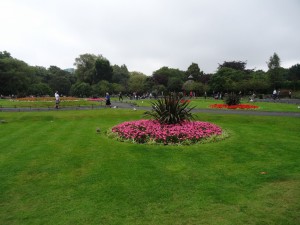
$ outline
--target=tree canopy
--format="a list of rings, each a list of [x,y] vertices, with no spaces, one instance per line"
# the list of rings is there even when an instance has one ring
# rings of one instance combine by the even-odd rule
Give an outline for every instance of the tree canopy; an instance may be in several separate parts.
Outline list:
[[[230,68],[236,70],[244,71],[246,70],[246,66],[247,62],[241,61],[224,61],[223,64],[219,64],[218,69],[219,70],[223,68]]]
[[[54,65],[47,68],[39,66],[31,66],[20,60],[12,57],[10,53],[6,51],[0,51],[0,95],[15,95],[20,96],[37,95],[52,95],[56,90],[63,95],[73,95],[81,97],[102,96],[107,92],[116,94],[120,92],[131,94],[135,92],[140,94],[153,93],[153,95],[160,95],[172,92],[192,91],[199,95],[203,95],[205,91],[209,93],[224,92],[240,92],[247,93],[251,92],[270,93],[273,88],[300,90],[300,65],[296,64],[287,69],[280,67],[280,57],[275,53],[270,57],[267,63],[268,67],[268,71],[246,69],[246,61],[225,61],[219,65],[216,72],[212,74],[205,74],[200,68],[197,63],[192,62],[186,71],[165,66],[153,72],[151,77],[139,72],[130,72],[125,64],[121,65],[111,65],[109,60],[103,56],[86,53],[78,56],[74,61],[76,67],[75,71],[68,69],[62,69]],[[188,78],[192,75],[191,79]]]

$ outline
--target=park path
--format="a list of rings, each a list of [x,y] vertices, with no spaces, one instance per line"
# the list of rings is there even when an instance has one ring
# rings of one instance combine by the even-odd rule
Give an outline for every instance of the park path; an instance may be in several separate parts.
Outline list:
[[[239,110],[217,109],[193,109],[193,112],[201,113],[228,114],[250,115],[265,116],[275,116],[296,117],[300,117],[300,109],[299,107],[299,112],[275,112],[267,111],[245,110]],[[96,110],[105,108],[105,106],[100,105],[98,106],[81,106],[63,107],[59,109],[51,108],[13,108],[15,107],[9,108],[0,108],[0,112],[15,112],[48,111],[54,111],[61,110],[59,111],[70,110]],[[152,107],[136,106],[130,103],[122,102],[112,102],[112,110],[116,109],[120,109],[145,110],[150,110],[151,108]],[[294,106],[297,107],[297,105]]]

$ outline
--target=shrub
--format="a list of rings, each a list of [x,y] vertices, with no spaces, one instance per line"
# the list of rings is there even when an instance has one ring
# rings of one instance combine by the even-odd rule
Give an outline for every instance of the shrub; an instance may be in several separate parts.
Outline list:
[[[183,122],[184,121],[190,121],[195,119],[191,111],[194,107],[188,107],[190,103],[189,101],[185,101],[177,96],[178,95],[169,95],[161,99],[156,100],[150,104],[152,104],[152,110],[150,111],[145,112],[145,115],[153,118],[158,121],[159,121],[160,124],[178,124]]]
[[[230,106],[231,105],[236,105],[240,104],[240,96],[237,95],[233,93],[232,93],[228,95],[225,100],[225,103]]]

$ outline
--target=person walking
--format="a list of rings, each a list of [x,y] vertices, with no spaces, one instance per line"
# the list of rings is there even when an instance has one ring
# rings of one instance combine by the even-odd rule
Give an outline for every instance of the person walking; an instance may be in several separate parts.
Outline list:
[[[277,96],[277,92],[275,88],[272,95],[273,96],[273,100],[276,100]]]
[[[122,92],[119,92],[119,101],[123,101]]]
[[[58,91],[56,91],[55,94],[55,104],[56,102],[55,108],[58,109],[59,107],[60,101],[60,97],[58,93]]]
[[[105,100],[106,98],[106,107],[111,107],[110,97],[109,93],[106,93]]]

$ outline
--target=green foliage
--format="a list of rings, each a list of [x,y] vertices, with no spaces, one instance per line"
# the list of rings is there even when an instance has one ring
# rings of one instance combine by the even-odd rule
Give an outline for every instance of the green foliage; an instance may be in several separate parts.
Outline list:
[[[74,64],[77,68],[75,72],[76,75],[79,81],[87,83],[92,84],[92,81],[95,74],[95,64],[97,57],[96,55],[90,54],[84,54],[75,59],[75,63]]]
[[[109,60],[108,60],[102,56],[98,56],[95,63],[95,73],[92,80],[91,84],[94,84],[100,81],[101,80],[106,80],[110,82],[111,82],[113,74],[113,69],[110,64]]]
[[[188,92],[192,91],[196,92],[197,96],[200,95],[202,95],[204,92],[204,85],[200,82],[196,82],[192,80],[189,80],[185,82],[182,86],[183,89]]]
[[[89,84],[93,89],[92,94],[100,95],[106,87],[98,91],[97,86],[102,79],[109,83],[109,88],[107,91],[116,93],[121,91],[125,93],[136,92],[140,94],[149,92],[158,97],[163,93],[176,91],[191,90],[195,91],[197,96],[202,95],[206,91],[210,94],[213,92],[241,92],[245,94],[251,91],[252,92],[268,94],[274,89],[290,89],[294,92],[300,89],[300,65],[296,64],[289,69],[280,68],[280,57],[275,53],[272,55],[267,63],[269,68],[268,73],[258,69],[257,71],[246,69],[246,62],[242,61],[226,61],[218,67],[217,73],[204,75],[197,63],[192,63],[185,72],[183,71],[165,66],[153,72],[152,76],[147,76],[138,72],[129,72],[126,65],[117,65],[111,66],[109,60],[100,55],[88,54],[79,55],[74,64],[76,67],[75,73],[65,70],[63,70],[56,66],[51,66],[47,70],[46,68],[37,66],[33,67],[20,60],[13,58],[9,52],[5,51],[0,51],[0,94],[5,96],[14,95],[19,97],[29,95],[33,93],[41,93],[38,89],[36,85],[42,83],[47,84],[51,89],[51,93],[57,90],[64,95],[69,95],[71,86],[78,82],[83,82]],[[193,76],[194,85],[188,82],[184,83],[189,75]],[[138,74],[142,76],[131,76]]]
[[[199,81],[201,77],[202,75],[203,77],[203,71],[201,71],[197,63],[192,63],[188,68],[186,72],[185,71],[186,78],[185,76],[186,81],[190,75],[192,75],[195,81]]]
[[[110,63],[104,56],[100,55],[97,56],[93,54],[83,54],[76,58],[74,64],[77,68],[75,72],[80,82],[81,81],[87,83],[91,84],[90,85],[98,83],[100,80],[104,80],[111,81],[113,72],[112,66],[111,68]]]
[[[129,72],[126,66],[127,65],[120,65],[122,66],[115,65],[111,67],[113,68],[112,82],[114,83],[117,83],[126,86],[129,78]]]
[[[280,66],[280,59],[277,53],[274,53],[273,56],[270,57],[268,62],[267,63],[269,70],[279,68]]]
[[[228,105],[236,105],[240,104],[240,96],[233,93],[230,93],[225,99],[225,103]]]
[[[286,69],[280,67],[278,68],[269,69],[268,74],[268,76],[271,87],[276,88],[274,89],[282,88],[282,85],[284,80],[284,76],[288,73]]]
[[[131,93],[135,92],[142,93],[145,91],[145,86],[147,78],[148,77],[144,74],[139,72],[131,72],[130,75],[128,82],[128,88]]]
[[[171,77],[168,81],[168,85],[167,87],[169,91],[173,91],[178,92],[182,91],[182,87],[183,83],[182,79],[175,77]]]
[[[105,96],[105,93],[110,92],[110,87],[111,89],[110,85],[111,86],[109,82],[105,80],[101,80],[96,86],[98,87],[98,92],[100,96]]]
[[[82,82],[78,82],[80,83],[77,83],[73,85],[72,84],[71,90],[71,92],[70,90],[72,96],[81,97],[87,97],[91,96],[92,92],[92,89],[90,85],[86,83]]]
[[[191,80],[189,80],[185,82],[182,86],[183,90],[187,91],[188,92],[193,91],[195,88],[194,83],[195,85],[195,81]]]
[[[224,61],[224,63],[223,64],[219,64],[219,65],[218,69],[225,68],[230,68],[236,70],[245,71],[246,65],[248,63],[241,61]]]
[[[71,85],[71,83],[69,79],[65,76],[53,76],[49,81],[49,85],[52,89],[53,93],[54,91],[58,91],[60,94],[67,95],[70,93]]]
[[[297,85],[298,84],[296,83],[300,81],[300,64],[295,64],[297,65],[294,65],[289,68],[288,77],[288,78],[291,82],[292,80],[293,90],[296,90]],[[300,90],[300,87],[299,88]]]
[[[153,77],[152,75],[153,80],[156,85],[163,85],[166,87],[168,87],[169,81],[171,78],[175,79],[179,79],[183,81],[185,76],[184,72],[177,69],[165,67],[160,68],[160,69],[153,72]],[[168,89],[169,91],[173,91],[174,90]]]
[[[30,67],[24,62],[13,58],[8,56],[9,53],[0,53],[2,54],[0,58],[0,90],[1,94],[6,95],[12,95],[10,94],[18,95],[22,95],[26,94],[28,87],[30,83],[30,78],[29,76],[31,72]]]
[[[157,120],[162,124],[177,124],[182,122],[186,120],[186,121],[190,121],[195,119],[194,115],[190,111],[195,107],[189,107],[189,101],[180,98],[175,95],[167,95],[169,96],[164,96],[164,98],[163,99],[159,99],[153,102],[152,103],[152,110],[144,113],[146,116],[150,116]]]
[[[165,86],[163,85],[153,85],[151,90],[152,90],[153,95],[156,96],[160,96],[161,94],[166,92],[167,90]]]
[[[28,93],[35,96],[54,95],[53,94],[53,92],[49,86],[50,85],[48,85],[44,83],[39,83],[31,85],[29,90]]]
[[[0,59],[7,58],[11,58],[11,54],[9,52],[5,51],[1,52],[3,51],[0,51]]]

